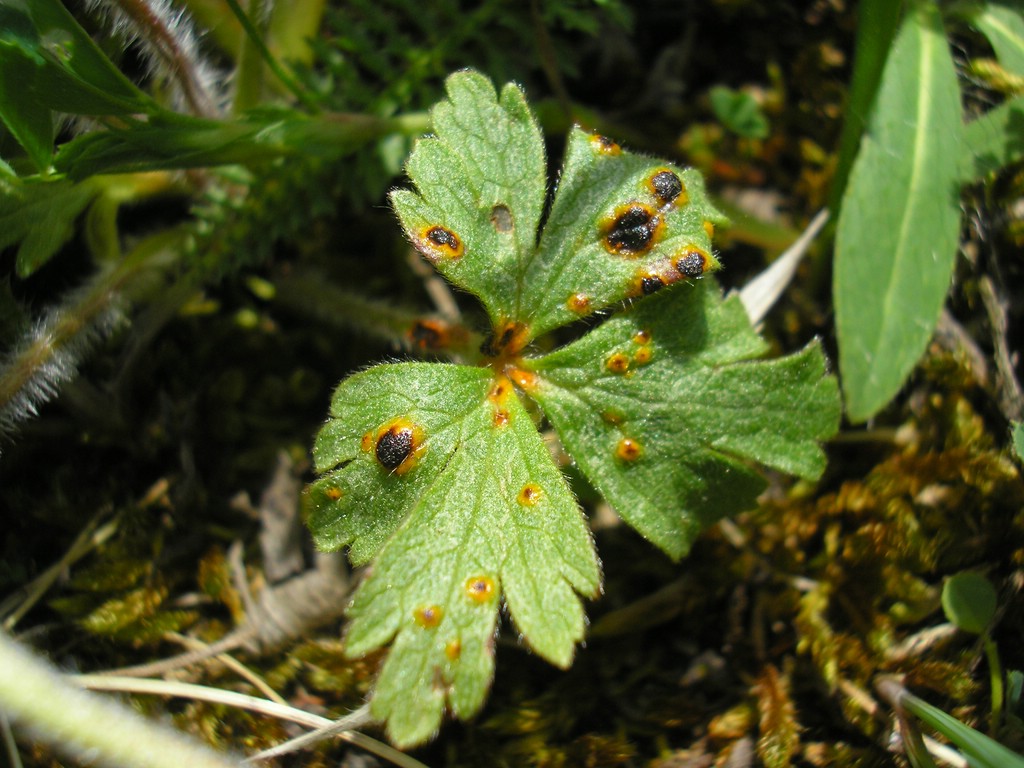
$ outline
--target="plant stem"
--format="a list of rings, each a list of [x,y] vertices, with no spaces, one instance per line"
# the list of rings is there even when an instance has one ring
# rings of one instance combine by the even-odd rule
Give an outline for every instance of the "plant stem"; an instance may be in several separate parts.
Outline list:
[[[1003,678],[1001,665],[996,645],[990,635],[984,636],[984,647],[989,668],[990,678],[991,700],[990,731],[995,737],[1002,718],[1004,695]]]
[[[61,752],[83,762],[144,768],[238,768],[239,758],[219,754],[181,734],[147,720],[127,707],[87,692],[73,685],[40,659],[21,647],[5,634],[0,634],[0,706],[15,723],[30,728],[36,736]]]

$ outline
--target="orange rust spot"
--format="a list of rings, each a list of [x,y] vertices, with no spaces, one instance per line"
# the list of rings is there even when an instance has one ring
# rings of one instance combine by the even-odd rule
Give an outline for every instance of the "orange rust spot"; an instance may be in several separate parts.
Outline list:
[[[516,367],[507,368],[507,376],[519,387],[526,392],[534,391],[537,387],[538,383],[538,377],[533,373]]]
[[[639,345],[645,345],[649,343],[651,339],[651,334],[649,330],[641,329],[634,334],[632,338],[633,342]]]
[[[445,654],[448,659],[453,662],[457,661],[461,655],[461,643],[457,638],[448,642],[445,647]]]
[[[584,314],[590,311],[591,300],[586,294],[580,293],[575,293],[570,296],[566,303],[570,311],[579,314]]]
[[[440,624],[443,617],[444,612],[442,607],[437,605],[421,606],[413,611],[413,615],[414,621],[420,626],[427,629],[435,628]]]
[[[621,154],[621,146],[609,138],[599,134],[592,134],[590,137],[591,146],[595,148],[598,153],[609,156],[615,156]]]
[[[367,452],[371,451],[375,442],[374,436],[372,432],[367,432],[362,436],[360,446],[362,451]]]
[[[493,417],[493,427],[500,428],[505,426],[509,423],[510,415],[508,411],[503,409],[499,409],[494,412]]]
[[[465,583],[464,589],[467,596],[472,600],[478,603],[484,603],[490,600],[495,591],[495,585],[493,579],[487,576],[477,576],[469,578]]]
[[[507,377],[503,376],[496,379],[487,395],[489,400],[497,404],[504,401],[512,390],[511,384]]]
[[[415,243],[418,249],[427,259],[435,263],[441,259],[460,259],[464,252],[464,245],[461,239],[451,230],[441,226],[430,226],[421,230],[419,237]]]
[[[425,437],[423,428],[404,417],[398,417],[383,424],[372,437],[375,457],[383,468],[398,475],[404,474],[414,468],[425,449]],[[363,443],[365,444],[367,438],[364,434]]]
[[[534,506],[539,503],[543,496],[543,491],[541,487],[534,483],[527,483],[520,491],[517,496],[518,503],[523,506]]]
[[[628,462],[633,462],[640,458],[643,452],[642,447],[638,441],[632,438],[624,437],[619,442],[616,448],[615,454],[618,459]]]
[[[337,501],[343,496],[341,489],[334,486],[325,489],[324,494],[330,501]]]
[[[709,220],[703,220],[703,228],[709,238],[713,238],[715,229],[713,223]]]
[[[648,346],[643,346],[634,353],[633,360],[636,364],[641,365],[649,363],[652,358],[652,349]]]
[[[629,358],[624,354],[620,352],[615,352],[605,361],[605,366],[607,370],[613,373],[620,374],[626,373],[629,368]]]
[[[452,330],[449,324],[439,320],[422,318],[415,321],[407,332],[407,337],[411,346],[420,350],[435,350],[442,349],[452,346],[453,337]]]

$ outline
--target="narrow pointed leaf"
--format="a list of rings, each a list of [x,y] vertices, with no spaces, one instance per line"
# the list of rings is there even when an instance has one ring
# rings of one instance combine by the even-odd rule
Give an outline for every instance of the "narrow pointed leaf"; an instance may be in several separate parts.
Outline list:
[[[593,597],[599,589],[598,565],[586,525],[572,495],[509,381],[486,369],[452,365],[410,363],[380,366],[347,379],[335,393],[330,421],[320,433],[314,453],[318,470],[329,472],[310,489],[311,525],[318,545],[329,550],[350,543],[356,563],[376,556],[369,576],[360,587],[350,610],[347,651],[358,656],[394,640],[371,703],[374,716],[387,721],[390,738],[402,746],[423,742],[437,730],[446,707],[462,719],[475,713],[483,702],[493,674],[493,643],[501,595],[524,639],[535,652],[558,666],[567,666],[584,631],[584,613],[577,593]]]
[[[914,3],[902,24],[885,67],[870,121],[849,181],[837,229],[834,286],[843,388],[849,417],[857,422],[869,418],[894,396],[925,348],[941,312],[957,249],[960,219],[958,170],[962,130],[959,92],[956,75],[937,7],[931,1]]]
[[[1019,75],[1024,75],[1024,13],[1019,3],[1013,4],[990,0],[974,8],[975,12],[970,15],[970,20],[986,37],[994,50],[1001,65],[1009,71]]]
[[[764,342],[753,332],[738,298],[722,301],[714,284],[686,285],[650,299],[604,323],[581,340],[527,364],[538,379],[528,392],[538,401],[585,475],[628,523],[674,558],[685,554],[699,531],[719,518],[752,507],[764,481],[744,463],[751,459],[788,472],[815,479],[822,471],[826,460],[817,442],[835,433],[840,410],[834,378],[826,377],[824,359],[816,343],[797,354],[778,360],[750,362],[765,351]]]

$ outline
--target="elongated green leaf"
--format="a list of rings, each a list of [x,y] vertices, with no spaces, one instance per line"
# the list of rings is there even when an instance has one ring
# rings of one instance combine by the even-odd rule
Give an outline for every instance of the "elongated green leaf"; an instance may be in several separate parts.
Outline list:
[[[906,693],[900,699],[900,704],[928,725],[942,734],[963,751],[972,768],[1024,768],[1024,757],[1011,750],[916,696]]]
[[[24,181],[0,176],[0,249],[17,244],[16,269],[19,277],[27,277],[48,261],[73,234],[75,220],[103,188],[99,185],[90,181],[77,183],[65,180],[57,181]]]
[[[37,170],[44,171],[49,167],[52,158],[54,138],[54,124],[51,110],[37,97],[43,62],[26,54],[23,50],[0,38],[0,117],[9,131],[22,147]],[[4,24],[3,13],[0,7],[0,24]]]
[[[962,182],[969,183],[980,180],[987,175],[1024,158],[1024,96],[1018,96],[966,124],[964,131],[964,143],[960,158],[960,178]]]
[[[955,70],[935,4],[929,1],[916,3],[904,20],[886,64],[875,105],[845,194],[836,237],[834,292],[843,386],[849,418],[857,422],[869,418],[894,396],[923,351],[941,312],[957,249],[960,218],[958,172],[962,130],[959,95]]]
[[[697,286],[686,286],[650,300],[608,321],[580,341],[526,364],[539,378],[529,393],[539,402],[585,475],[628,523],[676,559],[685,554],[699,531],[719,518],[752,507],[764,481],[742,461],[750,458],[788,472],[814,478],[821,474],[826,460],[816,442],[834,433],[840,416],[835,379],[825,378],[824,358],[816,344],[782,361],[748,362],[765,351],[764,343],[755,335],[737,298],[722,302],[712,282]]]
[[[397,744],[414,744],[429,738],[438,728],[446,706],[460,719],[474,714],[482,704],[493,673],[493,643],[500,598],[503,594],[512,619],[533,651],[559,666],[568,666],[584,628],[583,609],[575,592],[594,597],[599,588],[598,566],[586,525],[572,496],[510,382],[482,368],[412,363],[380,366],[347,379],[334,395],[330,420],[318,437],[314,453],[318,470],[328,473],[311,488],[311,528],[321,549],[349,544],[356,563],[375,557],[373,569],[355,596],[347,638],[347,652],[358,656],[395,639],[372,700],[372,713],[387,722],[389,734]]]
[[[977,12],[970,15],[970,20],[987,38],[992,46],[1001,65],[1006,69],[1017,74],[1024,75],[1024,16],[1019,2],[1015,5],[989,0],[976,8]]]

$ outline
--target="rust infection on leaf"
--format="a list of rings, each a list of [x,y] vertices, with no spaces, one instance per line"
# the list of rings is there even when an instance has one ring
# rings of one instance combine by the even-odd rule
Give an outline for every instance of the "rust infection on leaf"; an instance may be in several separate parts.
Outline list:
[[[526,483],[519,492],[517,496],[518,503],[523,506],[534,506],[539,503],[543,495],[543,491],[541,487],[534,483]]]
[[[386,423],[379,428],[373,438],[374,454],[381,466],[390,472],[400,475],[404,474],[415,466],[424,449],[424,434],[422,428],[406,418],[400,417]],[[365,434],[362,443],[366,446],[367,440]]]
[[[692,278],[700,277],[706,271],[709,260],[708,255],[702,250],[694,246],[690,246],[675,257],[674,264],[676,269],[683,277]]]
[[[665,287],[666,283],[659,275],[645,275],[640,278],[640,290],[643,295],[650,295]]]
[[[514,223],[511,211],[505,204],[498,204],[493,207],[491,212],[490,221],[497,232],[502,233],[507,233],[512,231],[514,227]]]
[[[481,344],[480,351],[486,356],[494,358],[508,358],[516,355],[524,348],[528,335],[528,328],[524,323],[513,321],[506,321],[494,329],[490,336]]]
[[[674,206],[682,206],[688,204],[688,196],[682,181],[676,173],[669,169],[663,168],[656,171],[647,181],[648,187],[663,207]]]
[[[455,662],[460,658],[462,649],[461,642],[457,639],[453,639],[446,644],[445,649],[445,654],[449,661]]]
[[[442,607],[437,605],[430,605],[417,608],[413,611],[414,621],[420,626],[426,629],[431,629],[437,627],[441,622],[444,612]]]
[[[628,356],[621,352],[616,352],[609,356],[605,362],[605,366],[608,371],[617,374],[623,374],[627,372],[629,368],[629,360]]]
[[[477,576],[467,579],[464,586],[465,594],[473,601],[481,604],[489,601],[495,592],[495,585],[493,579],[487,576]]]
[[[495,428],[501,428],[507,426],[510,419],[510,415],[508,411],[503,409],[499,409],[494,412],[492,421]]]
[[[639,330],[633,335],[632,340],[636,345],[645,345],[651,342],[651,331],[644,329]]]
[[[577,314],[587,314],[590,310],[591,302],[590,297],[583,293],[574,293],[567,300],[566,305],[571,311]]]
[[[538,384],[538,380],[536,374],[516,367],[509,367],[506,372],[509,378],[519,387],[524,391],[528,393],[535,390]]]
[[[623,437],[616,446],[615,454],[618,459],[627,462],[632,462],[638,460],[641,456],[643,452],[642,446],[635,438]]]
[[[612,215],[601,224],[605,249],[614,254],[629,257],[641,255],[650,251],[660,236],[664,227],[663,219],[649,206],[640,202],[635,201],[616,208]]]
[[[604,422],[608,424],[617,426],[622,424],[624,420],[624,415],[620,412],[610,409],[602,412],[601,417]]]
[[[444,259],[460,259],[464,252],[464,246],[460,238],[451,230],[441,226],[432,226],[424,229],[420,234],[415,243],[419,251],[429,260],[434,263]]]
[[[410,346],[421,351],[446,349],[465,341],[465,331],[453,326],[445,321],[429,318],[420,318],[413,322],[406,335]]]
[[[324,494],[328,500],[333,501],[337,501],[341,498],[343,494],[340,488],[334,486],[330,486],[324,490]]]
[[[638,365],[645,365],[651,361],[653,354],[651,348],[648,346],[642,346],[634,352],[633,361]]]
[[[709,239],[713,239],[714,235],[715,228],[713,223],[709,220],[704,220],[702,226]]]
[[[607,137],[599,134],[592,134],[590,137],[591,146],[594,147],[599,154],[610,156],[616,156],[621,154],[621,148],[619,144]]]

